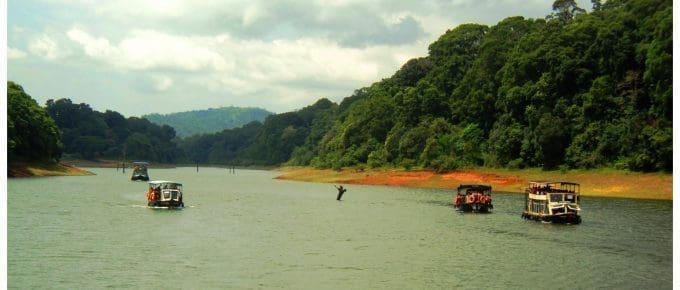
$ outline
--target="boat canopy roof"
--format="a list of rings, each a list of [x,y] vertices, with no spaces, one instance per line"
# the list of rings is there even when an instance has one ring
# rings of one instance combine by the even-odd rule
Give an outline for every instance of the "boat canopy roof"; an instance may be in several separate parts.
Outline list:
[[[533,187],[538,186],[557,185],[581,185],[578,183],[561,181],[532,181],[528,183]]]
[[[469,189],[474,189],[482,191],[489,191],[493,188],[492,187],[487,185],[469,184],[465,185],[466,184],[460,184],[458,188],[459,192],[460,190]]]
[[[149,164],[148,162],[144,162],[134,161],[136,162],[131,162],[135,165],[149,165]]]
[[[172,184],[181,185],[183,184],[177,182],[171,181],[159,180],[156,180],[152,181],[147,182],[151,185]]]

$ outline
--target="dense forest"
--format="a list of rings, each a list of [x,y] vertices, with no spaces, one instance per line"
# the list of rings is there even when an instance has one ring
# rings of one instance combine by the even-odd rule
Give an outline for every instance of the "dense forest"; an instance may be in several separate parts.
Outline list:
[[[555,168],[562,165],[575,168],[609,166],[647,171],[672,169],[672,2],[660,0],[594,1],[593,12],[587,14],[572,1],[557,0],[553,7],[555,12],[545,19],[508,18],[491,27],[474,24],[465,24],[447,32],[430,45],[428,57],[411,60],[392,76],[358,92],[355,97],[363,99],[340,114],[331,129],[315,147],[319,153],[310,163],[317,166],[338,168],[355,164],[417,166],[445,170],[468,166],[533,167]]]
[[[672,0],[593,0],[592,11],[588,13],[572,0],[556,0],[553,5],[553,13],[544,19],[507,18],[494,25],[464,24],[446,32],[430,45],[428,55],[410,60],[391,76],[354,92],[338,104],[322,98],[314,104],[296,111],[268,116],[263,122],[251,122],[241,127],[179,139],[170,125],[158,126],[142,118],[126,118],[114,112],[97,113],[84,104],[76,105],[67,100],[48,101],[47,110],[59,127],[65,152],[87,158],[127,156],[150,161],[250,165],[305,165],[338,169],[351,166],[426,168],[443,171],[472,166],[516,168],[541,167],[546,169],[611,167],[639,171],[672,171]]]
[[[274,113],[258,108],[245,108],[231,107],[212,108],[205,110],[198,110],[166,114],[152,114],[144,115],[141,117],[160,125],[167,125],[174,128],[178,137],[182,138],[194,135],[220,132],[225,129],[230,129],[240,127],[254,121],[263,121],[265,118]]]
[[[21,86],[13,82],[8,82],[7,85],[7,153],[8,163],[27,162],[54,163],[58,162],[61,157],[63,146],[60,140],[60,133],[57,126],[52,118],[47,114],[44,108],[40,107],[36,101],[26,93]]]
[[[179,150],[175,141],[175,132],[173,128],[166,125],[160,126],[152,123],[146,119],[133,117],[126,118],[117,112],[108,110],[104,113],[93,110],[87,103],[75,104],[69,99],[60,99],[46,101],[46,110],[59,128],[61,132],[61,140],[64,145],[63,153],[75,158],[93,159],[102,158],[134,160],[134,159],[170,163],[181,161],[184,153]]]
[[[507,18],[493,26],[465,24],[448,31],[429,47],[429,55],[409,61],[391,77],[357,90],[338,105],[322,100],[315,105],[295,112],[270,116],[259,129],[254,126],[202,138],[182,147],[186,151],[198,152],[208,148],[210,152],[227,152],[199,156],[202,161],[215,163],[234,162],[245,163],[309,165],[337,169],[349,166],[381,166],[421,167],[444,171],[468,166],[567,168],[611,167],[641,171],[672,171],[672,0],[627,0],[593,1],[592,12],[588,13],[571,0],[556,0],[553,6],[554,13],[543,19]],[[227,141],[235,135],[252,133],[236,148]]]
[[[326,99],[321,99],[312,105],[296,111],[268,116],[263,123],[257,122],[252,122],[240,128],[228,129],[216,134],[207,134],[186,138],[178,142],[180,147],[187,153],[187,157],[192,161],[201,163],[247,165],[279,165],[290,159],[292,152],[307,144],[316,144],[321,137],[326,133],[335,115],[335,109],[337,105]]]

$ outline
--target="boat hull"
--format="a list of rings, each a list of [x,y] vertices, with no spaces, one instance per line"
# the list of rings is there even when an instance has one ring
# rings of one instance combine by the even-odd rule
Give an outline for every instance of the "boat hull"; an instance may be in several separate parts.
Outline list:
[[[522,218],[530,220],[540,221],[553,223],[566,224],[581,224],[581,217],[576,214],[568,214],[550,215],[546,215],[536,214],[525,211],[522,215]]]
[[[149,176],[147,175],[133,175],[131,178],[132,181],[149,181]]]
[[[184,203],[180,201],[177,201],[172,200],[168,201],[148,201],[148,206],[151,207],[174,208],[182,208],[184,207]]]
[[[489,210],[494,208],[492,204],[472,203],[465,203],[463,204],[455,205],[455,207],[457,207],[459,211],[464,212],[470,212],[487,213],[491,211]]]

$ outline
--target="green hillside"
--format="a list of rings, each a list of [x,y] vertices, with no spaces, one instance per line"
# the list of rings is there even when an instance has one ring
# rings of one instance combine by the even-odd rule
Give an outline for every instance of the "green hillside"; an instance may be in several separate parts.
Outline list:
[[[325,100],[299,111],[270,116],[258,130],[248,130],[251,135],[238,144],[238,154],[209,154],[194,157],[208,163],[276,164],[311,165],[324,168],[340,168],[349,166],[394,167],[421,167],[444,171],[469,166],[507,167],[584,168],[611,167],[641,171],[672,171],[672,0],[623,0],[593,1],[592,12],[588,13],[572,0],[556,0],[553,5],[554,12],[543,19],[527,19],[520,16],[507,18],[495,25],[464,24],[450,30],[429,46],[429,55],[409,61],[391,77],[357,90],[338,105]],[[222,152],[234,144],[226,142],[245,130],[223,132],[183,146],[185,152]]]
[[[623,0],[593,1],[593,12],[587,13],[573,1],[559,0],[553,3],[554,13],[544,19],[506,18],[494,26],[465,24],[448,31],[429,47],[429,55],[406,63],[395,75],[365,88],[364,97],[342,114],[317,146],[318,153],[311,163],[318,166],[336,168],[361,164],[373,166],[419,166],[441,170],[449,170],[467,166],[569,168],[612,167],[644,171],[672,171],[672,0]]]
[[[495,25],[464,24],[447,31],[429,46],[428,55],[408,60],[394,75],[357,90],[337,104],[323,98],[311,105],[292,112],[275,114],[259,109],[233,107],[126,119],[116,112],[95,113],[87,104],[73,104],[68,100],[47,101],[47,111],[60,129],[64,153],[81,155],[86,158],[126,156],[169,163],[196,162],[205,164],[258,165],[305,165],[336,169],[352,166],[426,168],[442,171],[468,167],[525,168],[614,168],[638,171],[672,171],[673,140],[672,107],[672,0],[593,0],[592,12],[587,12],[571,0],[556,0],[553,5],[554,12],[543,19],[529,19],[519,16],[506,18]],[[19,153],[20,140],[10,136],[14,125],[9,124],[10,152]],[[52,145],[46,152],[58,152]]]
[[[152,114],[141,116],[152,122],[161,125],[168,125],[174,128],[178,137],[186,137],[198,134],[213,133],[219,132],[225,129],[240,127],[253,121],[263,121],[267,116],[273,113],[259,108],[230,107],[213,108],[205,110],[199,110],[166,114]]]

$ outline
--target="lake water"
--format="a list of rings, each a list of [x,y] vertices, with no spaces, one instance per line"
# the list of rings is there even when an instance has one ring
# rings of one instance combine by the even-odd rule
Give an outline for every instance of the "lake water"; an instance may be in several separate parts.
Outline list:
[[[490,214],[460,214],[451,207],[454,190],[441,190],[349,185],[342,201],[335,201],[337,191],[332,185],[275,180],[276,171],[239,170],[233,175],[227,169],[203,168],[150,169],[151,178],[180,181],[184,184],[186,209],[182,210],[160,210],[146,208],[146,183],[129,181],[130,172],[93,168],[97,176],[8,179],[8,231],[8,288],[13,289],[207,289],[280,288],[303,289],[462,289],[468,288],[563,289],[601,288],[630,289],[670,289],[672,285],[672,202],[582,197],[582,225],[555,225],[523,220],[520,216],[524,203],[522,195],[494,193],[494,211]]]

